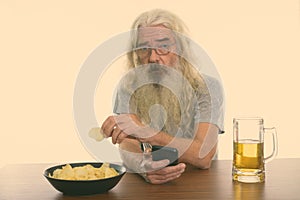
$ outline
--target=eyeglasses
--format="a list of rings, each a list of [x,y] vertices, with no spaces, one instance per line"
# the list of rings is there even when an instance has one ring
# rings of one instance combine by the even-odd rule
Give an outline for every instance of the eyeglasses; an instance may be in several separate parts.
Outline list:
[[[172,43],[172,44],[157,46],[159,47],[139,47],[136,51],[136,52],[138,56],[139,57],[143,59],[144,58],[149,58],[151,56],[152,52],[152,50],[156,50],[155,51],[156,54],[162,56],[160,55],[165,55],[169,54],[171,50],[171,46],[172,46],[176,43]]]

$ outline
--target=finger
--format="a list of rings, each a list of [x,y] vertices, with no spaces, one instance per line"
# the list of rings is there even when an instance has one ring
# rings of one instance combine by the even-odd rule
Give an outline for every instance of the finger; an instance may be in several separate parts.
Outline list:
[[[116,128],[115,124],[111,123],[112,124],[108,124],[103,131],[107,137],[112,137],[115,129],[116,129]]]
[[[167,171],[164,169],[171,168],[173,167],[167,167],[161,170],[158,170],[152,173],[151,172],[147,173],[148,177],[153,181],[155,181],[166,182],[180,177],[181,175],[185,170],[185,168],[179,168],[178,171],[172,172],[168,172],[168,169]]]
[[[167,177],[169,178],[162,177],[164,178],[154,175],[148,175],[147,177],[149,181],[150,182],[154,184],[161,184],[166,183],[170,181],[174,180],[180,177],[181,176]]]
[[[169,174],[176,173],[182,171],[181,173],[184,172],[184,171],[186,167],[187,166],[183,163],[180,163],[174,166],[169,166],[156,171],[149,172],[149,174],[155,174],[160,175]]]
[[[160,130],[155,130],[149,127],[142,124],[138,118],[134,115],[123,114],[121,115],[114,116],[114,119],[116,123],[121,130],[128,135],[139,138],[148,138],[153,136],[160,132],[158,131]]]
[[[116,126],[113,126],[111,133],[112,141],[113,144],[116,144],[119,136],[122,131]]]
[[[166,183],[170,181],[174,180],[180,177],[182,173],[178,173],[180,174],[164,175],[165,176],[159,175],[147,175],[147,177],[150,183],[151,182],[153,184],[161,184]]]
[[[180,170],[175,172],[162,174],[160,173],[152,173],[154,174],[148,173],[149,176],[155,177],[155,179],[160,180],[164,180],[178,178],[184,171],[185,170]]]
[[[139,129],[139,126],[133,121],[129,115],[127,115],[123,114],[123,115],[114,116],[114,119],[118,127],[126,133],[126,134],[130,135],[134,134],[135,131]]]
[[[120,115],[114,116],[114,119],[116,123],[126,134],[131,135],[136,133],[134,132],[144,132],[146,127],[144,127],[144,126],[135,115],[125,114]]]
[[[147,159],[144,159],[143,162],[143,168],[145,172],[154,172],[161,169],[165,167],[169,164],[169,160],[167,159],[157,161],[153,161],[152,159],[152,155],[151,158]]]
[[[149,169],[156,170],[160,169],[167,166],[170,162],[168,159],[164,159],[162,160],[149,162],[148,165]]]
[[[117,138],[117,139],[116,143],[120,144],[125,138],[133,138],[127,135],[127,134],[122,131],[121,131]]]
[[[178,171],[176,172],[165,174],[148,174],[148,176],[152,178],[154,181],[154,179],[157,180],[172,180],[176,178],[180,177],[180,175],[184,172],[182,171]]]
[[[107,118],[103,123],[101,127],[101,129],[106,136],[109,137],[111,136],[114,125],[115,127],[115,122],[113,116],[111,116]]]

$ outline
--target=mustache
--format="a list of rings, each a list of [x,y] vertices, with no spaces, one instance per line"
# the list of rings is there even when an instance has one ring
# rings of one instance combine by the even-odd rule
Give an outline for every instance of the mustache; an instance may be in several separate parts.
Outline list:
[[[175,88],[178,88],[177,84],[178,85],[182,84],[183,77],[181,73],[176,69],[172,66],[163,65],[155,63],[150,63],[146,64],[140,65],[134,68],[131,74],[131,79],[129,76],[128,79],[135,80],[133,84],[148,84],[153,83],[167,85],[171,87],[171,86],[175,86]]]
[[[147,68],[147,72],[151,74],[153,71],[154,73],[161,72],[159,73],[167,74],[168,72],[168,67],[166,66],[155,63],[151,63],[144,66]]]

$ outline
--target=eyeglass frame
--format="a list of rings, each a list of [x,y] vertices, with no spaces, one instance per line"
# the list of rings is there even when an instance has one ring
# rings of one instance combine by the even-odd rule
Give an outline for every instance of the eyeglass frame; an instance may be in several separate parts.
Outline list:
[[[137,47],[135,51],[138,56],[144,58],[149,58],[152,54],[152,50],[154,50],[157,55],[162,56],[167,55],[172,51],[169,49],[164,48],[166,47],[162,47],[163,45],[155,47],[148,46],[145,46]],[[147,56],[140,56],[138,52],[138,51],[145,50],[143,49],[147,49]],[[174,43],[168,44],[168,47],[170,47],[177,44],[176,43],[175,41]],[[161,50],[168,50],[164,53],[162,53],[158,51]]]

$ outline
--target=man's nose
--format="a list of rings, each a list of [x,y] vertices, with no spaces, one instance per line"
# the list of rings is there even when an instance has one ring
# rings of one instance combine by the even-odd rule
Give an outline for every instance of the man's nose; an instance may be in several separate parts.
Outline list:
[[[157,54],[155,49],[154,48],[152,49],[151,50],[149,58],[149,62],[152,63],[158,63],[159,61],[160,56]]]

